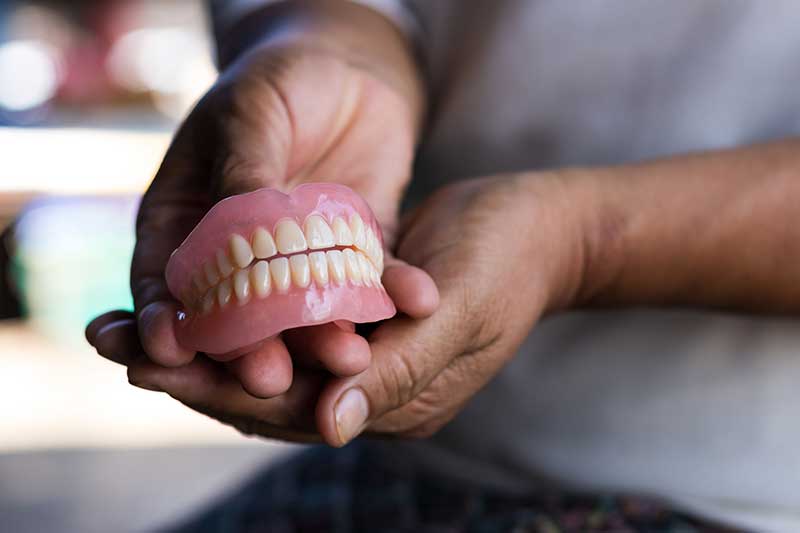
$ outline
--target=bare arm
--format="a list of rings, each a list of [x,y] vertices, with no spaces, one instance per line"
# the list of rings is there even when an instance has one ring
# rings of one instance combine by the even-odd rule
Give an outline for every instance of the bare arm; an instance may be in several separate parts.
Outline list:
[[[571,202],[581,213],[584,246],[573,272],[580,273],[565,285],[579,303],[607,305],[693,305],[744,311],[790,313],[800,311],[800,140],[794,139],[743,148],[676,157],[650,162],[599,169],[577,169],[564,172]]]

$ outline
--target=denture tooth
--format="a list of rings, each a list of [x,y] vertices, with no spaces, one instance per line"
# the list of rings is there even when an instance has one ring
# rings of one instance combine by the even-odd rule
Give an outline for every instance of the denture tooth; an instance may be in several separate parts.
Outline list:
[[[381,276],[375,267],[371,265],[370,269],[371,271],[371,276],[373,284],[373,286],[378,287],[382,287],[381,280]]]
[[[336,284],[342,284],[346,281],[345,260],[341,251],[337,250],[331,250],[326,253],[329,268],[330,276]]]
[[[353,244],[358,248],[362,250],[366,248],[366,241],[365,243],[366,236],[364,224],[362,219],[358,213],[354,213],[350,219],[350,226],[353,237]]]
[[[258,298],[264,298],[269,295],[271,287],[269,266],[267,261],[258,261],[250,270],[250,276],[254,291]]]
[[[361,271],[356,254],[353,250],[348,248],[342,251],[344,258],[346,275],[354,284],[359,285],[361,284]]]
[[[225,250],[217,250],[216,257],[216,262],[218,270],[222,278],[226,278],[230,276],[234,271],[234,267],[229,258]]]
[[[210,261],[206,261],[203,266],[204,273],[207,284],[210,287],[216,285],[219,281],[220,277],[214,262]]]
[[[305,236],[310,249],[320,249],[334,247],[336,243],[333,232],[331,228],[322,216],[318,215],[310,215],[305,222]]]
[[[270,273],[276,289],[280,292],[284,292],[289,289],[291,280],[290,275],[289,263],[288,259],[284,257],[280,257],[269,262]]]
[[[254,260],[254,255],[250,245],[245,238],[238,234],[233,234],[230,239],[230,246],[231,254],[237,266],[241,269],[246,268]]]
[[[333,221],[332,227],[336,242],[337,245],[346,246],[353,246],[353,235],[351,230],[347,223],[340,217],[336,217]]]
[[[209,289],[203,297],[202,302],[202,314],[205,315],[209,314],[212,310],[216,297],[216,293],[214,289]]]
[[[202,296],[207,289],[209,288],[207,282],[203,273],[201,270],[195,270],[191,276],[191,281],[193,289],[199,296]]]
[[[249,301],[251,289],[249,279],[249,270],[238,270],[233,277],[233,288],[238,304],[243,305]]]
[[[307,250],[307,243],[304,235],[300,227],[294,220],[285,219],[278,222],[275,231],[275,241],[279,252],[283,254],[290,254]]]
[[[259,259],[269,258],[277,254],[277,248],[274,240],[271,234],[264,227],[258,227],[255,231],[252,238],[252,247],[255,257]]]
[[[371,268],[369,261],[364,254],[360,252],[356,254],[363,283],[367,286],[371,286],[372,282],[370,270]]]
[[[325,252],[313,252],[309,254],[308,259],[310,266],[311,274],[316,284],[320,286],[325,286],[328,284],[329,276],[328,267]]]
[[[303,288],[308,287],[310,283],[310,268],[308,258],[308,256],[304,254],[290,256],[289,261],[292,280],[296,286]]]
[[[231,298],[232,294],[232,285],[230,279],[225,279],[218,285],[217,290],[217,300],[220,308],[224,308],[229,302]]]

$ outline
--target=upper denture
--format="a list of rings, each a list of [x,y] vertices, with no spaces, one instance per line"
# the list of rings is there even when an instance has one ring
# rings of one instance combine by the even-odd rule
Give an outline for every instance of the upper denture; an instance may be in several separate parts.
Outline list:
[[[166,274],[169,288],[183,303],[190,324],[217,316],[220,322],[232,323],[235,319],[256,320],[240,314],[260,301],[268,306],[258,308],[269,313],[272,322],[263,328],[268,331],[280,324],[290,327],[320,322],[327,318],[361,321],[386,318],[395,312],[381,284],[384,257],[380,229],[371,212],[360,197],[345,187],[331,184],[316,184],[298,187],[290,196],[274,190],[262,190],[225,200],[215,206],[172,256]],[[207,337],[197,325],[194,337]],[[236,341],[229,342],[204,344],[234,345]]]

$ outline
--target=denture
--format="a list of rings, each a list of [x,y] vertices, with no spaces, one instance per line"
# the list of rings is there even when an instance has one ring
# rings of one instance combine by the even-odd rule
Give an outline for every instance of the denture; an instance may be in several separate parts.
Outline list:
[[[395,307],[381,283],[384,257],[382,232],[369,206],[357,193],[342,185],[327,183],[302,184],[288,194],[272,189],[263,189],[222,200],[212,208],[171,256],[166,269],[166,279],[170,292],[184,305],[175,330],[179,343],[188,348],[212,354],[230,354],[289,329],[341,320],[358,323],[373,322],[389,318],[395,314]]]

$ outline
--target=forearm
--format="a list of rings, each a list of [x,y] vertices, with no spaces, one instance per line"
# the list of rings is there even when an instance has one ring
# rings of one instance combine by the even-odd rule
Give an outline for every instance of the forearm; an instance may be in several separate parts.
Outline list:
[[[579,281],[572,283],[574,300],[583,304],[616,305],[687,305],[759,312],[800,312],[800,140],[789,140],[752,147],[672,158],[651,162],[600,169],[578,169],[564,172],[575,206],[581,210],[583,244],[580,254]]]
[[[292,0],[273,3],[248,14],[229,28],[216,32],[220,68],[224,70],[241,57],[254,49],[269,46],[284,46],[288,44],[337,56],[370,73],[396,90],[406,101],[415,117],[418,131],[425,111],[426,99],[421,73],[408,38],[386,18],[377,12],[353,2],[338,0]]]

